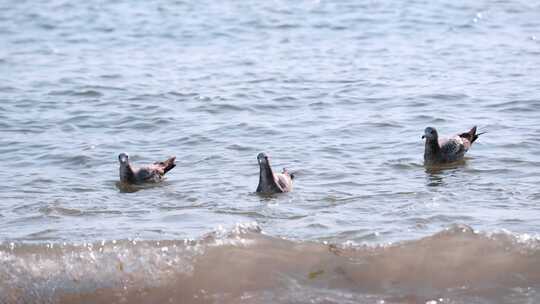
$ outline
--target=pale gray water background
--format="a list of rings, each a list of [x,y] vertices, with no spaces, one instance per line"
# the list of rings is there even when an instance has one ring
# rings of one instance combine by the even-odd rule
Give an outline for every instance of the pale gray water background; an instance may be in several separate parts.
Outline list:
[[[128,239],[159,240],[197,239],[221,226],[228,230],[236,224],[255,222],[267,235],[301,241],[381,244],[428,237],[454,224],[464,224],[486,233],[509,231],[522,236],[537,236],[540,232],[540,3],[528,1],[199,1],[90,1],[75,3],[68,1],[1,1],[0,14],[0,240],[7,243],[92,242]],[[466,131],[474,125],[486,132],[473,146],[464,165],[435,173],[423,168],[423,128],[433,126],[444,136]],[[177,165],[162,184],[132,193],[119,191],[117,154],[126,151],[137,165],[177,155]],[[267,151],[276,170],[286,167],[297,173],[294,192],[269,198],[254,194],[258,179],[257,153]]]

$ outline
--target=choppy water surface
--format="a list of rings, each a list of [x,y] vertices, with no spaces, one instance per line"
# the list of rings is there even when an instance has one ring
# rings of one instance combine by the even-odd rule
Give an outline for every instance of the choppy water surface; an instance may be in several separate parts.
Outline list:
[[[532,303],[540,301],[540,206],[540,4],[528,1],[404,1],[225,1],[179,1],[174,3],[91,0],[76,4],[68,1],[21,1],[0,3],[0,265],[0,303],[39,302],[65,303],[93,302],[281,303]],[[487,132],[473,146],[464,164],[442,170],[426,170],[422,163],[424,127],[435,126],[442,135],[462,132],[475,125]],[[118,188],[117,154],[126,150],[137,164],[177,155],[178,164],[164,183],[128,193]],[[268,152],[276,169],[286,166],[296,173],[295,190],[289,194],[266,197],[254,194],[258,179],[257,153]]]

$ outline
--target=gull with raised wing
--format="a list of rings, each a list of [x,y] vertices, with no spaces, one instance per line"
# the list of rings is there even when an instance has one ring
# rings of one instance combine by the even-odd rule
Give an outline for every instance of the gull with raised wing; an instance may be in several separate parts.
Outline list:
[[[476,133],[477,127],[475,126],[467,132],[459,134],[449,138],[439,138],[436,128],[431,127],[427,127],[424,132],[423,139],[425,138],[425,144],[424,161],[426,165],[431,165],[444,164],[459,161],[463,159],[465,154],[470,148],[472,144],[482,133]]]
[[[257,157],[260,169],[259,183],[256,192],[263,193],[280,193],[293,191],[292,190],[294,175],[284,168],[282,173],[274,173],[270,165],[269,158],[266,153],[260,153]]]
[[[161,181],[164,177],[165,174],[176,166],[175,161],[176,157],[174,156],[162,162],[154,162],[153,164],[137,167],[132,166],[129,161],[129,155],[126,153],[121,153],[118,157],[120,164],[119,173],[121,182],[128,184],[155,183]]]

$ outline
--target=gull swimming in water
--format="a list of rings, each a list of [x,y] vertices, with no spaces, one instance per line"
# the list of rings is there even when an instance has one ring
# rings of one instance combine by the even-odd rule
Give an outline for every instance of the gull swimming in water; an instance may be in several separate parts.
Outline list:
[[[470,148],[472,144],[482,133],[476,134],[477,127],[475,126],[467,132],[459,134],[447,139],[439,138],[436,129],[432,127],[427,127],[424,132],[423,139],[425,138],[425,144],[424,161],[426,165],[433,165],[449,163],[461,160],[463,159],[465,154]]]
[[[294,178],[294,174],[290,173],[287,169],[283,169],[282,173],[274,173],[270,165],[269,158],[266,153],[259,153],[257,157],[260,169],[259,183],[256,192],[263,193],[279,193],[288,192],[292,191],[292,181]]]
[[[122,183],[131,184],[138,184],[150,182],[151,183],[155,183],[161,181],[166,173],[176,166],[175,161],[176,157],[174,156],[162,162],[155,162],[149,165],[139,167],[135,167],[130,164],[129,159],[129,155],[126,153],[121,153],[118,157],[120,164],[119,170],[120,180]]]

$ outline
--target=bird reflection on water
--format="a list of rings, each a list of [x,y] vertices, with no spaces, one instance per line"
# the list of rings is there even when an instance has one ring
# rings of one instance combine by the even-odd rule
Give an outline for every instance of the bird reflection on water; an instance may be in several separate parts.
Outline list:
[[[444,186],[445,184],[444,177],[452,176],[459,173],[461,168],[467,168],[467,163],[466,159],[464,159],[459,161],[448,164],[440,165],[434,165],[426,166],[425,169],[427,182],[427,186],[432,187]]]

